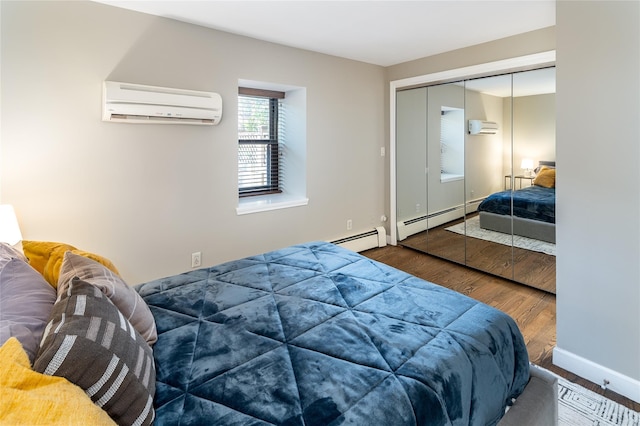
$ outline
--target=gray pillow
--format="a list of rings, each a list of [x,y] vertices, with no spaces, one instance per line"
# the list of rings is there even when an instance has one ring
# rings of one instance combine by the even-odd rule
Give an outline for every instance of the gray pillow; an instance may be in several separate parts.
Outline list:
[[[0,346],[12,336],[16,337],[21,343],[31,362],[33,362],[44,330],[56,299],[56,290],[45,281],[43,277],[23,260],[19,258],[9,258],[0,256]]]
[[[151,348],[112,302],[96,286],[74,277],[67,285],[67,290],[55,304],[33,367],[36,372],[63,377],[83,389],[96,405],[103,408],[117,424],[131,424],[147,425],[152,424],[155,414],[153,403],[155,391],[155,366]]]
[[[100,263],[86,257],[67,251],[64,255],[63,263],[60,269],[59,278],[57,287],[58,295],[64,294],[72,278],[77,277],[97,287],[103,292],[150,345],[154,344],[157,339],[157,332],[154,318],[148,306],[139,294],[116,274]]]
[[[7,262],[11,259],[19,259],[23,261],[28,262],[28,261],[24,254],[15,247],[7,243],[0,242],[0,268]]]

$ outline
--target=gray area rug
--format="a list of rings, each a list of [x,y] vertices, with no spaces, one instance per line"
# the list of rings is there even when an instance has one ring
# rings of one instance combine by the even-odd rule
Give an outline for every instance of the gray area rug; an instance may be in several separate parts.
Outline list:
[[[564,379],[559,377],[558,395],[558,408],[559,426],[607,426],[611,425],[622,426],[639,426],[640,420],[640,413],[632,410],[605,397]]]
[[[480,228],[479,221],[479,216],[474,216],[466,220],[466,235],[472,237],[510,246],[512,245],[516,247],[536,251],[555,256],[556,252],[556,245],[552,243],[514,235],[513,237],[509,234],[488,230]],[[460,234],[465,234],[465,222],[445,228],[446,230]]]

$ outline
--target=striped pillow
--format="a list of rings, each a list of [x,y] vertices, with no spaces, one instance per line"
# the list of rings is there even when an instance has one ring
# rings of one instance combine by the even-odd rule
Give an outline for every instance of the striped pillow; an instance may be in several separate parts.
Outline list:
[[[98,406],[102,408],[120,425],[147,425],[152,423],[155,416],[153,401],[155,390],[155,367],[151,348],[101,290],[75,277],[54,306],[50,320],[45,330],[40,349],[34,363],[34,370],[46,374],[64,377],[81,388]]]

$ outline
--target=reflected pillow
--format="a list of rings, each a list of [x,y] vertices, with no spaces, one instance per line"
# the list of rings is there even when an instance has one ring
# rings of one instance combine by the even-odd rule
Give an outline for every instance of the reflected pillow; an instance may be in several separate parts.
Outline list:
[[[102,264],[83,256],[67,251],[64,256],[64,260],[60,269],[57,291],[59,296],[65,293],[72,279],[77,277],[99,288],[111,301],[149,344],[153,345],[157,339],[157,332],[154,318],[148,306],[134,288],[125,283],[120,277]]]
[[[555,188],[556,174],[556,168],[551,168],[543,167],[535,178],[532,184],[539,186],[549,188]]]
[[[534,169],[534,173],[537,174],[544,168],[551,168],[555,169],[556,168],[556,164],[555,161],[547,161],[541,160],[540,162],[539,160],[539,165]]]

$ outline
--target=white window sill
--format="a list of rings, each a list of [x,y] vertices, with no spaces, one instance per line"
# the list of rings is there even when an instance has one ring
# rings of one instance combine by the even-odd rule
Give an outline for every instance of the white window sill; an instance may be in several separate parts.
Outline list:
[[[464,179],[464,175],[455,174],[449,173],[441,173],[441,183],[451,182],[456,181],[462,180]]]
[[[305,197],[283,194],[274,194],[270,195],[251,197],[241,198],[236,209],[237,215],[241,215],[287,208],[307,205],[309,200]]]

